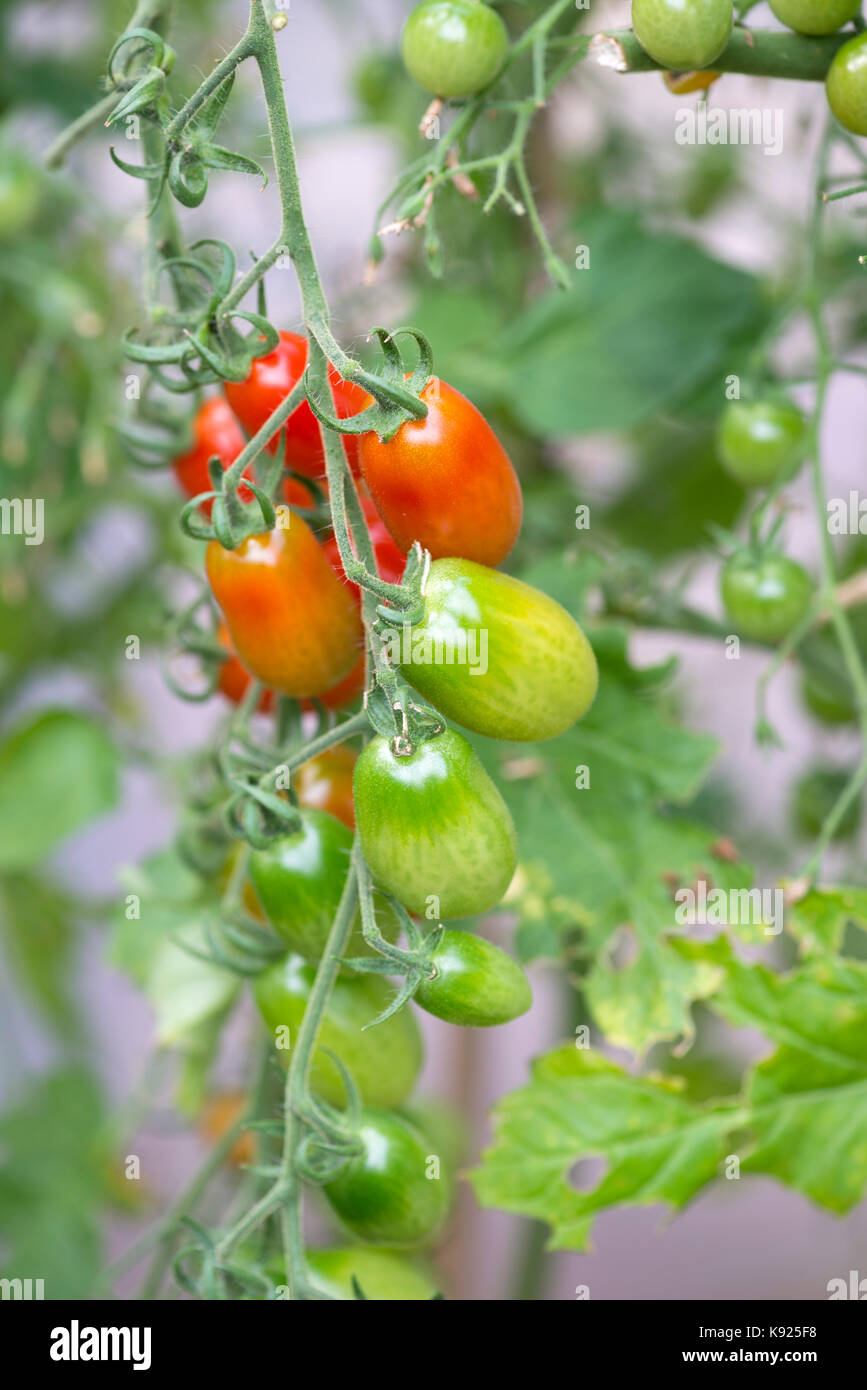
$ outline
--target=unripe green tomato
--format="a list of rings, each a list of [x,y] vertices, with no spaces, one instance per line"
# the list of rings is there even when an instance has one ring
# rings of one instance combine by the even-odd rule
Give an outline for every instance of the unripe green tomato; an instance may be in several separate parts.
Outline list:
[[[387,1251],[362,1247],[345,1247],[325,1250],[309,1250],[306,1256],[308,1267],[315,1282],[336,1300],[354,1300],[356,1296],[353,1284],[354,1278],[365,1299],[372,1301],[426,1301],[436,1297],[438,1290],[431,1280],[406,1259]]]
[[[401,1247],[416,1246],[430,1239],[442,1224],[448,1210],[450,1183],[443,1173],[441,1161],[433,1166],[429,1140],[403,1117],[383,1110],[366,1109],[362,1114],[357,1132],[363,1148],[336,1177],[323,1185],[323,1192],[336,1215],[359,1238],[370,1243]]]
[[[254,851],[250,857],[249,876],[265,914],[276,931],[292,950],[315,962],[321,959],[340,901],[349,869],[353,834],[347,826],[325,811],[309,807],[301,812],[301,829],[274,841],[266,849]],[[389,905],[380,901],[375,902],[378,926],[387,939],[394,941],[399,933],[399,925]],[[350,956],[372,953],[361,933],[360,912],[357,912],[353,934],[346,952]]]
[[[767,486],[792,474],[801,460],[806,426],[802,412],[787,400],[763,399],[752,401],[729,401],[721,416],[717,440],[720,459],[727,471],[746,488]]]
[[[424,977],[415,994],[415,1001],[428,1012],[450,1023],[466,1026],[483,1027],[507,1023],[525,1013],[532,1004],[532,993],[525,973],[510,956],[485,939],[466,931],[446,929],[430,959],[432,970],[436,972],[432,978]]]
[[[801,693],[805,704],[812,714],[822,723],[832,726],[840,726],[856,722],[858,715],[857,704],[850,684],[818,671],[809,670],[804,672],[801,685]]]
[[[832,111],[839,122],[852,133],[863,136],[867,135],[867,33],[861,33],[842,46],[833,59],[826,78],[826,94]]]
[[[395,990],[379,976],[365,975],[337,978],[323,1016],[311,1070],[311,1084],[316,1093],[335,1106],[345,1107],[346,1096],[340,1073],[323,1049],[327,1048],[338,1055],[351,1074],[365,1103],[386,1108],[398,1106],[409,1098],[422,1065],[422,1042],[415,1016],[408,1006],[373,1028],[365,1027],[388,1006]],[[278,1058],[288,1067],[317,970],[292,954],[262,973],[254,983],[254,997],[265,1022],[275,1036],[277,1028],[288,1028],[289,1047],[278,1048]]]
[[[490,910],[499,902],[513,877],[517,854],[515,827],[501,795],[465,737],[448,728],[435,737],[417,745],[409,757],[396,756],[387,740],[377,736],[367,745],[355,765],[354,784],[357,827],[363,853],[375,878],[411,912],[424,917],[433,897],[438,901],[437,918],[465,917]]]
[[[730,0],[632,0],[632,21],[635,34],[645,51],[663,67],[681,72],[707,67],[719,56],[729,41],[733,24],[733,6]]]
[[[807,613],[814,591],[813,579],[798,563],[785,556],[769,555],[758,561],[745,552],[731,557],[722,570],[721,591],[724,604],[738,634],[758,641],[774,643],[782,640]]]
[[[573,617],[549,596],[523,582],[469,560],[448,558],[433,561],[426,585],[424,617],[411,629],[411,659],[402,666],[404,676],[444,715],[474,731],[495,738],[520,741],[547,740],[565,731],[586,713],[597,693],[598,671],[592,647]]]
[[[860,12],[862,0],[769,0],[771,10],[781,22],[797,32],[810,36],[831,35]]]
[[[813,769],[800,778],[795,787],[792,804],[793,817],[796,828],[806,838],[813,838],[820,833],[822,826],[850,780],[850,775],[841,769],[819,767]],[[863,813],[863,803],[860,796],[850,802],[833,834],[833,840],[842,840],[852,836],[860,829]]]
[[[500,15],[481,0],[425,0],[408,17],[402,34],[401,47],[404,63],[411,76],[432,95],[444,98],[458,98],[473,95],[494,80],[502,66],[508,47],[508,34]]]

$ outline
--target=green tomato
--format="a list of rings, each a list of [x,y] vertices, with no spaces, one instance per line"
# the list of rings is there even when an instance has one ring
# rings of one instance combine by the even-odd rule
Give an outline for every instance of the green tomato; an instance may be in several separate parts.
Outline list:
[[[307,1251],[307,1264],[314,1282],[335,1300],[354,1300],[356,1296],[353,1280],[368,1301],[422,1301],[434,1299],[439,1291],[429,1278],[406,1259],[386,1251],[361,1247],[346,1247],[326,1250]]]
[[[721,417],[718,434],[718,449],[721,461],[728,472],[745,487],[768,486],[780,479],[790,476],[801,461],[806,427],[802,412],[793,404],[785,400],[763,399],[752,401],[732,401],[726,407]]]
[[[249,874],[262,908],[275,930],[294,951],[315,962],[321,958],[339,905],[349,868],[353,834],[349,828],[327,812],[315,808],[302,811],[302,823],[299,832],[276,839],[266,850],[257,850],[251,855]],[[400,925],[386,903],[377,914],[380,929],[389,940],[396,940]],[[346,955],[371,954],[361,932],[360,913],[357,913],[353,934]]]
[[[729,41],[733,24],[733,6],[730,0],[632,0],[632,23],[635,34],[645,51],[664,68],[684,72],[707,67],[719,56]]]
[[[812,714],[821,722],[832,726],[839,726],[857,722],[858,713],[856,701],[850,684],[834,678],[831,674],[816,670],[804,671],[801,684],[801,693],[805,704]]]
[[[314,1090],[333,1106],[345,1106],[346,1096],[339,1070],[322,1049],[327,1048],[338,1055],[351,1074],[365,1103],[389,1108],[402,1104],[413,1090],[423,1060],[422,1043],[415,1015],[406,1007],[382,1023],[362,1031],[386,1007],[393,995],[393,988],[378,976],[367,976],[338,977],[325,1009],[312,1062],[311,1083]],[[267,1026],[275,1035],[280,1028],[288,1029],[289,1047],[278,1048],[278,1055],[287,1067],[317,971],[299,957],[290,955],[261,974],[254,983],[254,997]]]
[[[437,918],[464,917],[487,911],[498,903],[513,877],[517,855],[515,827],[503,799],[466,738],[450,729],[416,746],[411,756],[397,757],[386,739],[377,737],[364,749],[355,766],[354,791],[358,832],[364,854],[374,877],[412,913],[426,915],[432,897],[438,900]]]
[[[835,32],[860,12],[862,0],[769,0],[771,10],[781,22],[797,32],[812,36],[829,35]]]
[[[359,1238],[370,1243],[402,1247],[416,1246],[430,1239],[440,1227],[448,1211],[450,1183],[443,1174],[439,1156],[431,1153],[429,1142],[422,1133],[402,1117],[383,1110],[366,1109],[360,1118],[357,1134],[363,1148],[336,1177],[323,1185],[323,1192],[340,1221]]]
[[[838,121],[851,132],[863,136],[867,135],[867,33],[861,33],[842,46],[833,59],[826,78],[826,93],[830,107]]]
[[[793,819],[797,830],[806,838],[812,838],[818,835],[824,822],[850,780],[850,775],[843,770],[824,767],[818,767],[805,774],[796,784],[792,804]],[[832,837],[838,841],[853,836],[860,828],[863,812],[863,804],[861,798],[856,798],[848,806]]]
[[[481,0],[426,0],[409,14],[403,30],[401,48],[404,63],[411,76],[432,95],[444,98],[458,98],[473,95],[494,80],[502,66],[508,47],[508,34],[500,15]]]
[[[586,713],[597,693],[598,671],[593,649],[579,626],[563,608],[544,593],[520,581],[469,560],[451,558],[434,560],[426,583],[424,616],[400,645],[404,676],[444,714],[472,730],[494,738],[519,741],[545,740],[564,732]]]
[[[476,1027],[485,1027],[509,1022],[525,1013],[532,1003],[532,993],[525,973],[510,956],[488,941],[467,931],[446,929],[430,959],[434,976],[423,979],[414,997],[417,1003],[428,1012],[450,1023]]]
[[[814,587],[811,577],[798,563],[784,556],[769,555],[758,561],[745,552],[730,558],[723,569],[721,584],[722,600],[739,634],[759,641],[773,643],[782,640],[805,615],[812,599]]]

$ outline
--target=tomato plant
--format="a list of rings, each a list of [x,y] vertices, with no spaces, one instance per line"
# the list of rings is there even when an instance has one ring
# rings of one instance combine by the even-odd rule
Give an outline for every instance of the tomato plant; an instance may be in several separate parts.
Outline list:
[[[310,527],[298,514],[289,514],[273,532],[248,538],[234,551],[226,550],[214,540],[208,547],[206,561],[208,578],[238,654],[246,668],[267,685],[293,696],[314,696],[326,691],[350,672],[357,661],[362,629],[351,597],[337,579]]]
[[[469,916],[497,905],[511,880],[516,860],[515,830],[504,801],[468,742],[455,731],[447,730],[419,745],[410,755],[397,756],[387,740],[380,737],[369,742],[355,765],[354,786],[357,826],[363,853],[378,881],[412,912],[424,915],[433,901],[437,915],[445,918]]]
[[[770,6],[777,18],[794,30],[803,34],[815,36],[832,34],[859,14],[861,9],[861,0],[769,0]]]
[[[731,35],[733,19],[732,0],[632,0],[632,22],[635,33],[643,48],[662,66],[682,72],[707,67],[720,55]]]
[[[410,14],[404,26],[401,43],[403,59],[412,77],[431,94],[445,98],[467,97],[486,86],[496,77],[503,64],[508,46],[507,31],[498,13],[482,0],[424,0]]]
[[[361,1150],[337,1177],[325,1183],[323,1190],[332,1208],[345,1226],[362,1241],[396,1247],[418,1246],[433,1236],[445,1218],[449,1197],[449,1186],[446,1176],[432,1169],[429,1141],[411,1124],[396,1114],[368,1109],[362,1113],[356,1131]]]
[[[389,531],[405,553],[416,540],[435,557],[460,556],[488,565],[497,565],[510,553],[520,529],[522,512],[521,488],[510,459],[488,424],[468,399],[445,383],[433,378],[420,394],[428,409],[425,419],[405,422],[394,437],[386,442],[372,432],[360,436],[359,457],[362,476]]]
[[[548,596],[522,582],[466,560],[435,560],[426,586],[424,615],[412,632],[411,644],[401,643],[402,656],[408,645],[405,675],[442,712],[472,730],[493,737],[523,741],[549,739],[565,731],[586,713],[597,693],[598,669],[590,642],[568,613]],[[555,651],[557,655],[553,667],[548,659]]]
[[[391,992],[384,981],[372,977],[352,978],[337,976],[323,1015],[311,1067],[311,1083],[316,1093],[335,1106],[345,1105],[346,1095],[340,1072],[330,1053],[342,1060],[366,1104],[387,1109],[397,1107],[411,1095],[422,1064],[422,1041],[415,1018],[407,1009],[373,1028],[368,1027],[385,1006]],[[280,1033],[277,1056],[288,1066],[307,1008],[317,971],[299,956],[289,955],[258,976],[253,991],[259,1009],[271,1034]]]
[[[631,29],[570,0],[514,5],[432,0],[368,24],[362,6],[293,7],[251,0],[243,33],[222,4],[138,0],[118,34],[117,6],[101,7],[60,85],[52,34],[17,48],[0,130],[0,469],[7,475],[0,572],[0,926],[17,1034],[60,1064],[11,1087],[0,1117],[0,1284],[38,1273],[50,1298],[115,1296],[133,1287],[142,1300],[311,1301],[576,1297],[575,1274],[541,1248],[587,1252],[594,1217],[658,1204],[685,1213],[680,1247],[663,1222],[621,1276],[627,1295],[748,1296],[840,1297],[820,1223],[807,1259],[792,1259],[789,1220],[755,1222],[755,1176],[842,1217],[863,1199],[867,900],[861,868],[867,761],[867,550],[857,443],[863,435],[865,54],[862,6],[795,0],[742,0],[633,0]],[[94,1046],[118,1021],[97,973],[77,999],[80,932],[110,913],[110,962],[144,997],[122,1050]],[[152,1178],[129,1200],[140,1125],[155,1153],[183,1127],[203,1161],[166,1196]],[[142,216],[122,257],[95,169],[139,192]],[[111,1269],[100,1268],[100,1236],[117,1202],[143,1225]],[[173,790],[151,825],[151,795],[120,800],[130,769]],[[51,177],[75,145],[108,126],[111,152]],[[112,845],[154,839],[161,847],[132,866],[109,862]],[[743,1168],[721,1220],[697,1197]],[[89,62],[95,103],[63,128]],[[495,1260],[485,1208],[527,1223],[495,1235]],[[2,22],[17,39],[33,19],[13,0]],[[612,1251],[604,1226],[579,1297]],[[123,833],[77,834],[120,812]],[[345,72],[360,109],[327,88]],[[686,1228],[702,1206],[701,1262]],[[63,681],[74,707],[42,710]],[[56,132],[43,161],[31,146],[41,129]],[[342,117],[318,138],[325,108]],[[393,1251],[425,1247],[417,1265]]]
[[[421,983],[413,998],[427,1011],[451,1023],[476,1027],[491,1026],[511,1021],[527,1011],[532,1001],[530,986],[523,971],[510,957],[485,939],[469,932],[446,929],[430,958],[430,974]]]
[[[732,557],[723,569],[721,581],[721,593],[726,610],[740,635],[760,641],[774,643],[787,636],[806,614],[813,596],[814,586],[809,574],[795,561],[782,555],[770,555],[758,560],[744,553]]]

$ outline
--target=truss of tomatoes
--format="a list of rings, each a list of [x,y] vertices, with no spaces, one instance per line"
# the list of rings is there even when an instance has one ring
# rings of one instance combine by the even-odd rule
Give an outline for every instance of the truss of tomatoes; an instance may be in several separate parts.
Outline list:
[[[349,871],[354,828],[373,878],[376,925],[386,944],[397,941],[405,915],[437,922],[414,949],[414,999],[424,1011],[456,1025],[493,1026],[514,1020],[531,1006],[531,989],[522,968],[503,950],[472,932],[441,925],[487,912],[502,900],[516,869],[515,826],[502,796],[465,735],[446,725],[402,754],[384,737],[374,735],[358,756],[343,745],[311,761],[292,778],[300,819],[298,828],[251,855],[249,877],[257,902],[288,953],[259,977],[253,991],[267,1026],[296,1036]],[[404,423],[388,441],[371,432],[345,438],[381,577],[397,583],[416,540],[432,555],[422,608],[400,657],[402,674],[443,716],[471,731],[501,740],[536,741],[555,737],[584,715],[596,695],[597,667],[590,643],[570,615],[547,595],[496,570],[516,541],[522,520],[521,486],[507,453],[484,417],[461,393],[433,376],[421,392],[427,415]],[[359,591],[346,578],[333,534],[316,535],[304,516],[286,506],[272,532],[251,537],[231,552],[212,540],[206,548],[206,573],[222,615],[221,638],[228,652],[219,683],[229,698],[240,699],[253,675],[272,692],[337,708],[357,698],[365,675]],[[382,975],[342,967],[323,1017],[310,1080],[315,1091],[333,1105],[345,1104],[344,1082],[332,1056],[340,1056],[360,1096],[359,1153],[323,1190],[342,1224],[367,1241],[411,1246],[430,1238],[445,1215],[447,1185],[429,1182],[421,1169],[428,1144],[396,1110],[411,1094],[423,1060],[416,1016],[405,1008],[368,1027],[389,1008],[395,991]],[[215,453],[227,467],[295,385],[307,364],[307,340],[283,332],[276,350],[256,360],[247,380],[204,403],[195,420],[193,449],[175,462],[176,477],[189,496],[208,489],[208,460]],[[319,424],[305,401],[269,447],[283,451],[288,477],[303,489],[303,478],[324,487],[325,460]],[[337,414],[344,419],[364,409],[371,398],[331,372]],[[347,955],[363,964],[374,958],[357,914]],[[384,1183],[377,1165],[384,1152],[389,1179]],[[443,665],[426,657],[452,652]]]

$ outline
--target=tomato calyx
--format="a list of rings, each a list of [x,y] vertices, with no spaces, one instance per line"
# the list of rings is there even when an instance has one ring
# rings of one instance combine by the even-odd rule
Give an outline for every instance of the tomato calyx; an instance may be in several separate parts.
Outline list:
[[[430,343],[421,331],[410,326],[393,330],[378,327],[371,330],[370,336],[378,338],[384,360],[379,372],[358,374],[355,379],[365,386],[372,398],[371,404],[359,413],[342,419],[336,419],[318,403],[308,385],[307,396],[312,412],[323,425],[338,433],[357,435],[374,431],[384,441],[390,440],[407,420],[425,419],[428,409],[420,394],[432,376],[433,355]],[[412,337],[418,346],[418,361],[413,371],[407,373],[396,339],[403,336]]]
[[[358,957],[341,958],[340,963],[355,972],[392,976],[404,974],[404,981],[391,1003],[365,1027],[373,1027],[391,1017],[412,999],[424,979],[433,980],[438,973],[433,957],[442,940],[445,929],[440,922],[424,936],[406,909],[390,893],[382,893],[397,917],[408,943],[408,950],[395,946],[384,937],[377,926],[373,902],[370,872],[356,842],[353,859],[358,880],[363,935],[366,942],[376,954]]]

